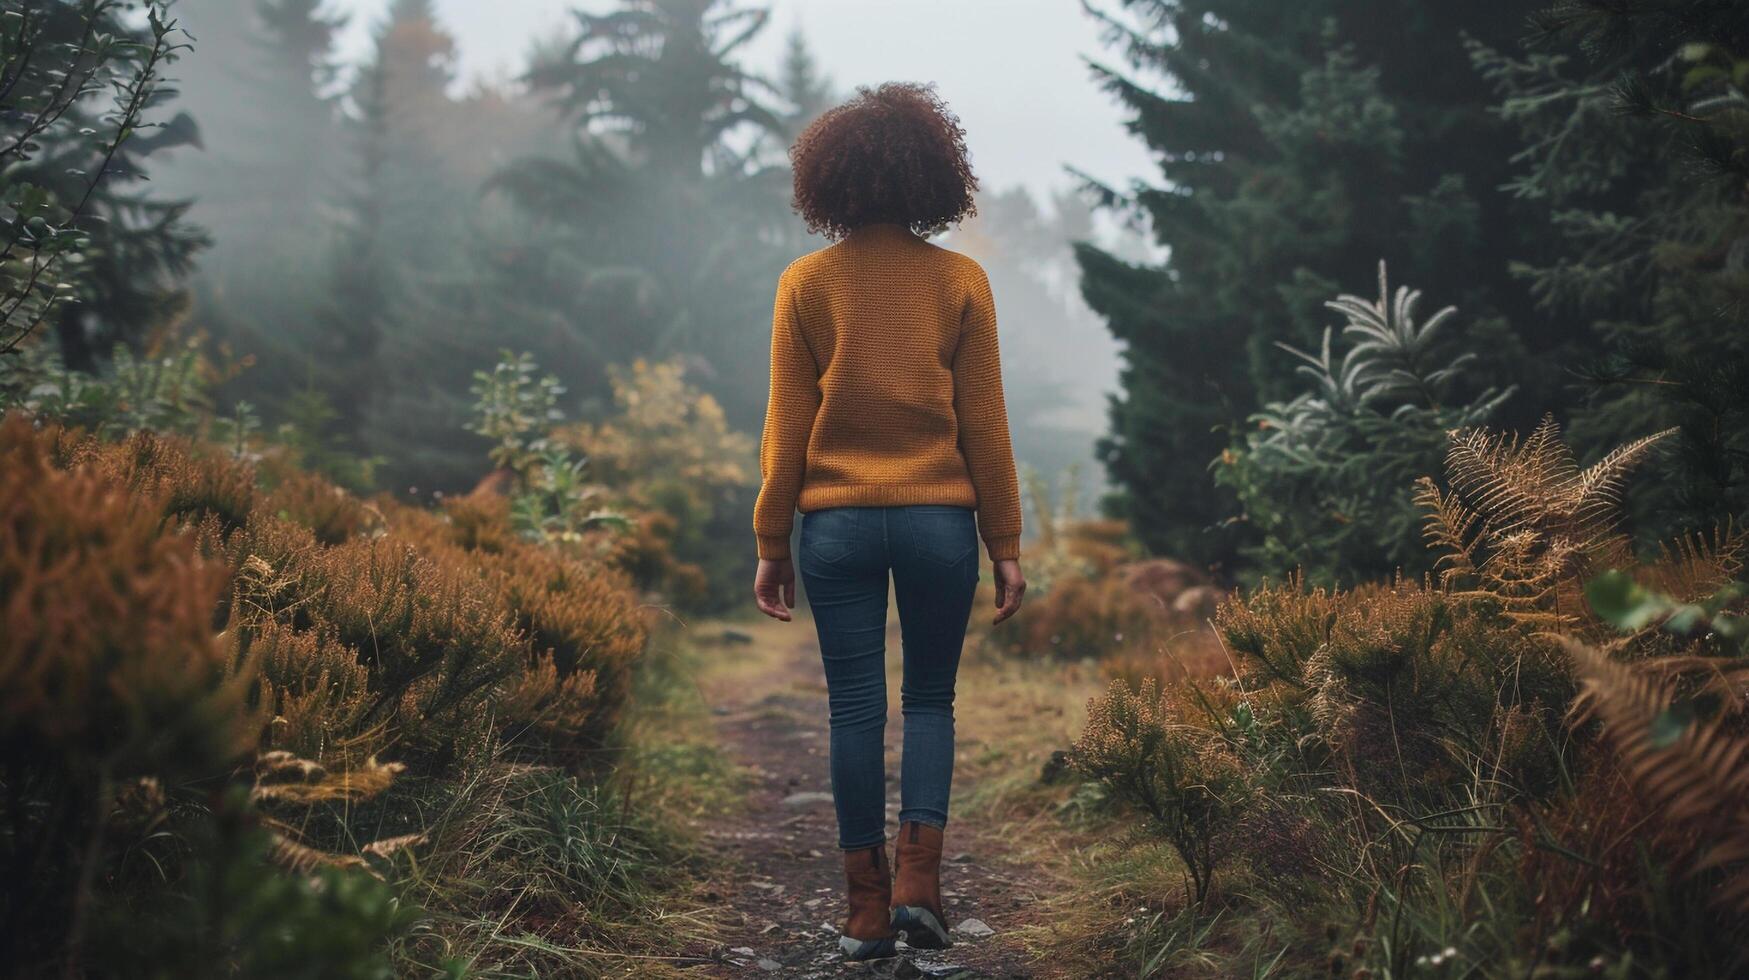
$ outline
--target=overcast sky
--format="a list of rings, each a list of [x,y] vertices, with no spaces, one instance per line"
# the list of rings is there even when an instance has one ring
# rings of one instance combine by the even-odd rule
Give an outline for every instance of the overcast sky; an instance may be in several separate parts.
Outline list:
[[[757,70],[773,70],[780,60],[785,37],[799,26],[838,89],[887,80],[933,81],[965,123],[976,167],[988,190],[1023,184],[1041,194],[1071,184],[1063,169],[1066,162],[1103,180],[1125,184],[1132,178],[1153,173],[1146,149],[1123,129],[1120,109],[1091,81],[1083,56],[1106,60],[1095,25],[1076,0],[765,0],[746,4],[770,8],[773,26],[747,50],[746,64]],[[436,0],[447,27],[459,40],[464,78],[511,76],[521,65],[531,37],[566,31],[571,8],[606,9],[613,5],[602,0]],[[369,31],[389,5],[387,0],[334,0],[335,6],[352,14],[343,54],[354,59],[367,48]]]

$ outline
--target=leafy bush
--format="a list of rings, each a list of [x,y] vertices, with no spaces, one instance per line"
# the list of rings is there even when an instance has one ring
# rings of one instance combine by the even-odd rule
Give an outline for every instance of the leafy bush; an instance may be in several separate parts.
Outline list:
[[[634,535],[620,538],[620,547],[666,557],[643,582],[689,607],[719,608],[742,597],[746,570],[744,523],[757,483],[754,440],[731,427],[718,401],[688,382],[679,360],[649,362],[641,359],[610,372],[614,412],[598,423],[566,425],[553,434],[558,442],[588,456],[593,476],[607,488],[616,505],[641,516]]]
[[[154,200],[149,194],[116,190],[143,179],[137,160],[153,151],[198,141],[197,131],[186,117],[167,124],[148,121],[148,114],[175,95],[165,75],[189,46],[166,1],[82,0],[6,10],[0,61],[10,125],[0,144],[0,341],[0,412],[14,410],[24,398],[37,397],[37,362],[15,357],[28,347],[41,347],[43,333],[56,332],[60,343],[88,357],[124,340],[135,340],[177,306],[167,280],[183,274],[205,238],[180,220],[187,204]]]

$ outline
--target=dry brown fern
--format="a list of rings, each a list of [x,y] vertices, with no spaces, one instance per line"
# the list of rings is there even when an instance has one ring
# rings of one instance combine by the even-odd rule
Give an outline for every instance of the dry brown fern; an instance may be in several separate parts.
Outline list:
[[[1749,918],[1749,740],[1724,717],[1707,721],[1685,721],[1672,714],[1675,686],[1645,671],[1615,660],[1584,643],[1566,641],[1583,688],[1570,717],[1575,724],[1594,719],[1602,721],[1604,734],[1629,777],[1653,808],[1684,843],[1680,859],[1692,873],[1716,872],[1721,880],[1713,900],[1728,914]]]
[[[1733,525],[1724,525],[1709,535],[1696,533],[1683,536],[1660,547],[1660,557],[1634,576],[1641,584],[1683,602],[1692,602],[1715,593],[1742,573],[1744,549],[1749,546],[1749,538]]]
[[[1593,572],[1632,563],[1631,543],[1618,529],[1620,497],[1627,473],[1676,430],[1667,430],[1620,446],[1589,468],[1581,469],[1551,415],[1527,438],[1478,430],[1454,432],[1446,463],[1450,489],[1443,492],[1430,478],[1419,481],[1416,502],[1428,513],[1424,536],[1431,549],[1445,552],[1439,563],[1442,584],[1468,588],[1499,598],[1513,617],[1527,624],[1557,627],[1571,624],[1582,606],[1577,593],[1581,582]]]

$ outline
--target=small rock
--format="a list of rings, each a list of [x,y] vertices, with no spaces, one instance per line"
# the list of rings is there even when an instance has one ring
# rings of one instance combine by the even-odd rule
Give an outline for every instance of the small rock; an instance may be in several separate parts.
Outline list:
[[[969,863],[973,860],[973,856],[968,852],[961,852],[951,856],[948,860],[952,863]]]
[[[984,938],[994,934],[994,930],[981,920],[976,918],[967,918],[954,927],[954,931],[971,938]]]
[[[828,792],[807,791],[794,793],[784,798],[783,802],[785,806],[798,807],[812,806],[831,803],[833,799],[832,794]]]
[[[750,947],[736,947],[729,949],[730,953],[741,956],[750,957],[755,955],[755,950]]]
[[[777,972],[784,968],[780,962],[767,958],[761,958],[756,960],[756,964],[759,968],[768,972]]]

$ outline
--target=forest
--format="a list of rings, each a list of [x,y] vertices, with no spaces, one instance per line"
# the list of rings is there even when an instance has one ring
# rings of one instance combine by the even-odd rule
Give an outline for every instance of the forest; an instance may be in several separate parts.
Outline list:
[[[875,0],[814,3],[792,29],[758,0],[576,0],[500,77],[463,72],[471,38],[438,0],[0,0],[0,922],[0,973],[23,977],[1019,977],[1672,978],[1749,976],[1749,85],[1749,7],[1738,0],[1051,0],[1089,30],[1076,70],[1149,169],[1135,178],[1046,133],[1053,106],[1023,107],[1060,189],[984,181],[975,216],[937,238],[989,271],[1025,510],[1026,605],[994,627],[985,580],[961,664],[954,819],[944,877],[956,944],[870,968],[838,961],[824,683],[811,626],[758,620],[751,598],[759,439],[769,383],[773,285],[792,260],[825,245],[793,213],[788,146],[855,86],[809,25],[900,16]],[[991,34],[955,39],[996,94],[1029,69]],[[1003,0],[936,0],[938,8],[998,19]]]

